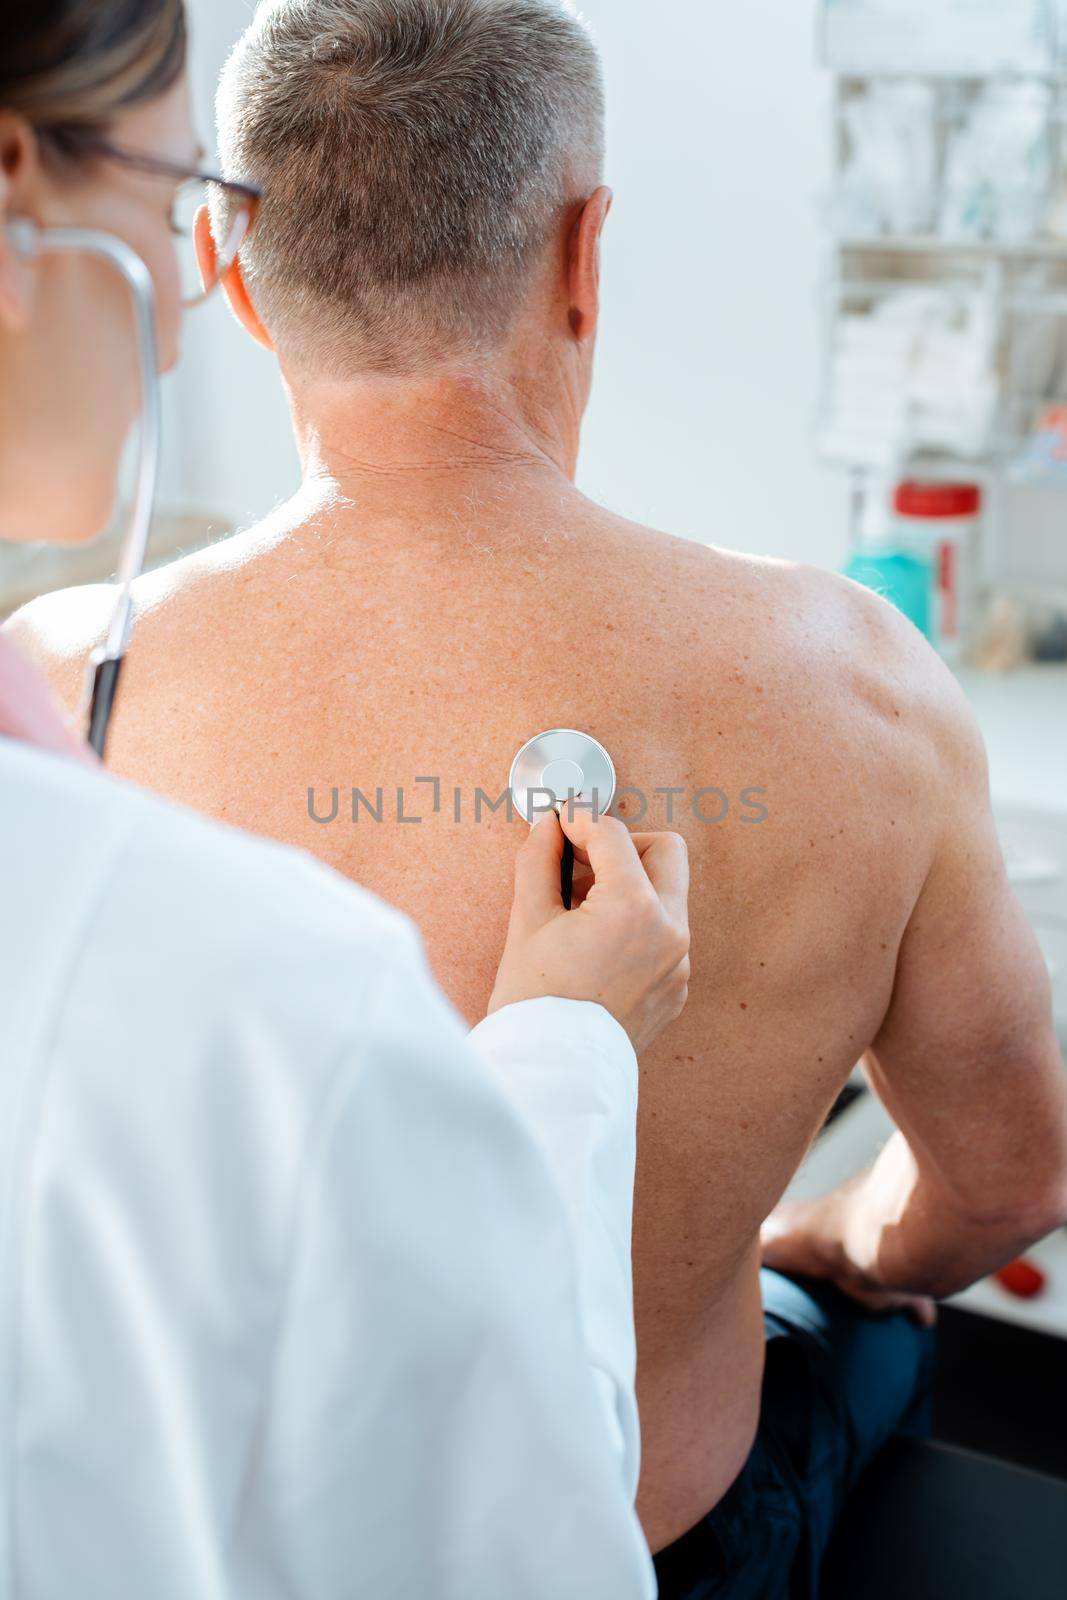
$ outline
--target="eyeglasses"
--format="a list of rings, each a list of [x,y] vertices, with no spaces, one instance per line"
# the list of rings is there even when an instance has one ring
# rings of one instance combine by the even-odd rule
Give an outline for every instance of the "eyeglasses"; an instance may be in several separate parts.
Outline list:
[[[171,226],[176,238],[181,274],[183,308],[193,308],[207,299],[233,266],[240,249],[254,225],[264,193],[259,188],[149,154],[125,149],[100,138],[80,139],[81,150],[118,163],[131,170],[180,182],[171,209]],[[209,205],[214,228],[222,230],[223,238],[217,237],[215,265],[208,281],[203,280],[195,249],[193,224],[200,208]]]

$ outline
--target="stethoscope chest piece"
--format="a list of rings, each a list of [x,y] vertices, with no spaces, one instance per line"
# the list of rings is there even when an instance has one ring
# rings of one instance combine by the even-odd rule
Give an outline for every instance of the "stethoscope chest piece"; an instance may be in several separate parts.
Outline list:
[[[592,806],[597,816],[605,814],[611,807],[616,790],[616,773],[610,756],[601,744],[589,735],[570,729],[555,729],[537,735],[524,745],[513,761],[509,781],[514,807],[531,826],[553,806],[565,805],[573,796],[576,804],[588,808]]]

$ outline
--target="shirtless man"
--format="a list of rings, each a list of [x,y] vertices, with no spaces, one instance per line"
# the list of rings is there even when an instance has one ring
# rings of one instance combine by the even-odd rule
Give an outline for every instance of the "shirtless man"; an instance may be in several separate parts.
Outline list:
[[[736,1547],[722,1593],[747,1593],[742,1566],[758,1541],[707,1519],[760,1514],[761,1231],[859,1057],[900,1129],[868,1176],[817,1205],[777,1214],[768,1259],[780,1267],[833,1282],[875,1307],[926,1304],[988,1272],[1067,1215],[1067,1109],[1043,961],[1006,881],[989,808],[983,749],[953,679],[894,610],[852,584],[821,572],[702,547],[638,527],[586,500],[573,485],[599,302],[599,243],[611,196],[601,185],[602,101],[596,57],[583,30],[550,0],[282,0],[260,15],[229,64],[220,97],[220,135],[227,173],[263,185],[269,199],[228,283],[233,310],[253,336],[278,351],[304,467],[303,490],[253,531],[145,578],[109,758],[116,771],[226,820],[307,848],[416,918],[436,973],[466,1018],[484,1015],[503,933],[499,890],[525,828],[496,802],[514,754],[531,734],[558,725],[588,730],[613,753],[622,787],[647,796],[646,824],[688,837],[692,868],[693,986],[687,1011],[644,1074],[634,1243],[644,1457],[640,1507],[667,1595],[714,1556],[701,1537]],[[871,1446],[891,1432],[914,1397],[922,1338],[913,1320],[844,1309],[829,1290],[810,1316],[824,1315],[829,1365],[812,1379],[820,1406],[837,1382],[834,1340],[910,1340],[897,1388],[886,1366],[864,1388],[884,1407]],[[107,594],[96,589],[47,598],[14,623],[72,705]],[[815,1559],[855,1460],[836,1471],[830,1516],[809,1504],[775,1559],[783,1572]],[[623,814],[636,821],[643,801],[623,795]]]

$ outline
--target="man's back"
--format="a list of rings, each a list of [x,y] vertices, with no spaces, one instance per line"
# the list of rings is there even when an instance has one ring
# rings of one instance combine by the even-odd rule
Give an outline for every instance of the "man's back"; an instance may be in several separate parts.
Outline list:
[[[878,1034],[892,997],[901,942],[935,855],[945,782],[936,747],[941,698],[920,645],[884,606],[826,574],[733,556],[635,528],[575,496],[533,490],[430,520],[323,505],[290,532],[246,535],[148,579],[113,731],[114,769],[229,822],[302,846],[409,913],[421,927],[435,974],[471,1024],[484,1014],[504,936],[512,861],[526,825],[497,808],[516,749],[548,726],[581,727],[605,743],[618,767],[622,815],[651,827],[674,826],[688,838],[692,871],[693,980],[688,1011],[643,1063],[635,1261],[644,1457],[641,1510],[654,1549],[687,1529],[722,1495],[745,1459],[757,1421],[763,1353],[757,1237],[857,1059]],[[70,700],[100,611],[90,597],[42,603],[37,617],[66,642],[57,679]],[[190,658],[189,638],[214,640]]]

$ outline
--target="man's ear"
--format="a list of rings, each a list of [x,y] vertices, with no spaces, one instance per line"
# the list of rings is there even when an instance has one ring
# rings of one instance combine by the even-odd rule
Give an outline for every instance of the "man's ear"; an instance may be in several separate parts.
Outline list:
[[[600,249],[602,233],[613,201],[612,190],[602,186],[586,202],[575,222],[571,233],[568,266],[571,329],[578,342],[586,342],[596,334],[600,304]]]
[[[39,165],[36,141],[31,129],[22,119],[9,113],[0,113],[0,325],[12,331],[21,331],[30,319],[36,276],[31,264],[17,248],[15,236],[8,225],[22,216],[30,220],[27,208],[33,178]]]
[[[233,314],[253,339],[269,351],[274,351],[273,343],[256,310],[249,294],[238,258],[220,282]],[[194,224],[194,240],[198,262],[203,280],[209,282],[216,272],[217,250],[211,228],[209,210],[203,205],[198,212]]]

